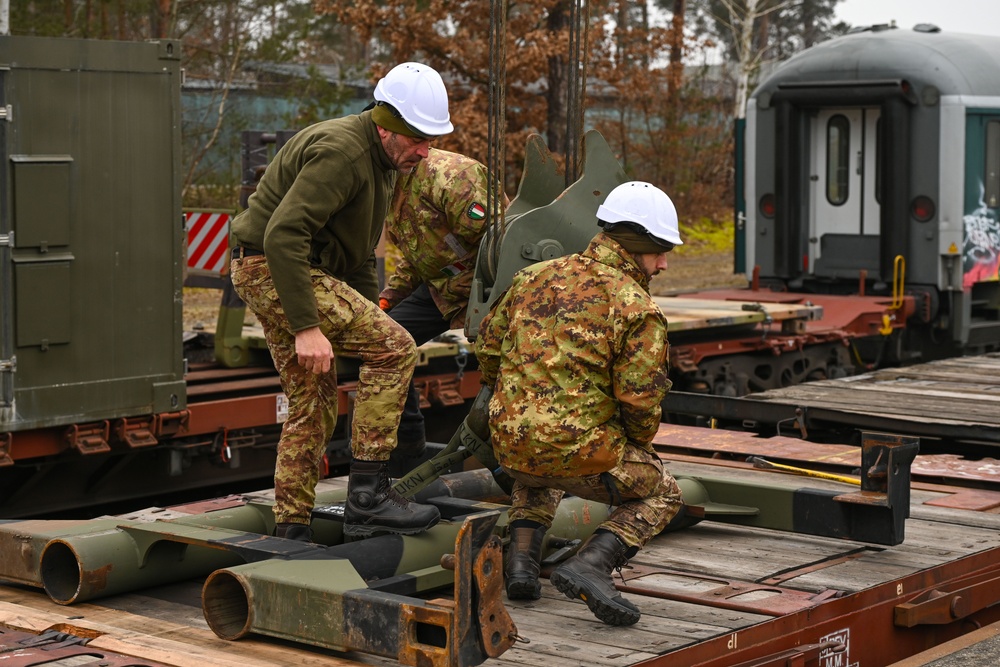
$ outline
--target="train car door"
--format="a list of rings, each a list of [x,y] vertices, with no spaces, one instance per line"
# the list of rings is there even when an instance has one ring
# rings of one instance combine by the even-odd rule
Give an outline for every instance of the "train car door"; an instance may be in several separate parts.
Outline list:
[[[848,109],[826,109],[818,112],[811,128],[811,151],[809,245],[809,273],[814,273],[825,248],[832,257],[834,248],[837,255],[872,256],[877,262],[880,213],[878,152],[880,108],[875,107]]]

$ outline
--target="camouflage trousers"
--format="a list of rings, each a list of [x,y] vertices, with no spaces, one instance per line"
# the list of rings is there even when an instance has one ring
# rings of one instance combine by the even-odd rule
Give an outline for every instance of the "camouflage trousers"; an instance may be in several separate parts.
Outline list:
[[[287,320],[264,257],[253,256],[231,262],[231,277],[236,292],[258,318],[288,402],[288,417],[283,426],[277,450],[274,515],[277,522],[308,523],[315,499],[315,487],[319,479],[323,456],[333,433],[338,413],[338,389],[335,368],[325,374],[315,374],[298,365],[294,336]],[[358,459],[385,461],[396,446],[396,434],[403,405],[416,362],[415,344],[409,334],[372,303],[347,284],[313,268],[311,280],[320,315],[320,328],[332,344],[335,355],[360,358],[361,364],[352,421],[351,442],[353,456]]]
[[[665,528],[681,508],[681,491],[675,479],[664,469],[661,461],[656,455],[642,448],[630,444],[625,446],[624,456],[618,466],[604,473],[579,477],[544,477],[504,468],[515,481],[512,493],[509,521],[528,520],[538,522],[547,528],[551,526],[559,502],[565,493],[614,506],[610,516],[599,527],[610,531],[630,546],[640,548]]]

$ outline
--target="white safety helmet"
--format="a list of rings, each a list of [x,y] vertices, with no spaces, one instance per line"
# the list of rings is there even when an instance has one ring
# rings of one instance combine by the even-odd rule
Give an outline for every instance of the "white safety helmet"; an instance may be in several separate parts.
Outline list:
[[[630,181],[615,187],[608,195],[605,201],[598,209],[597,218],[608,225],[616,223],[630,222],[643,228],[652,236],[659,240],[678,246],[683,244],[680,236],[677,212],[670,198],[661,190],[650,183],[639,181]]]
[[[391,105],[406,123],[420,133],[429,137],[441,136],[452,132],[454,128],[450,120],[447,91],[439,73],[429,66],[415,62],[406,62],[396,66],[378,81],[374,93],[375,100]]]

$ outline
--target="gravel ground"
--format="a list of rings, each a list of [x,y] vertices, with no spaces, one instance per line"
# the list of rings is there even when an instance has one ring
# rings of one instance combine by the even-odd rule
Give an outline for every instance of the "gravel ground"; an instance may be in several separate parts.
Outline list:
[[[733,273],[734,261],[732,251],[710,252],[693,250],[680,254],[669,254],[668,268],[652,280],[651,293],[655,295],[664,295],[669,293],[731,287],[746,287],[746,275]]]

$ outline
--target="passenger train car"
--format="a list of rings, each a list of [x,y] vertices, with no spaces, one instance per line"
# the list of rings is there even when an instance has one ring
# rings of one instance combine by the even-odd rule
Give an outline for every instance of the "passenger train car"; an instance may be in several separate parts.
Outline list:
[[[924,23],[911,30],[874,26],[815,46],[786,61],[754,91],[747,109],[743,162],[737,172],[745,181],[745,206],[737,205],[737,271],[755,269],[762,284],[792,292],[913,296],[916,306],[888,361],[926,359],[995,350],[1000,343],[1000,37],[948,33]]]

